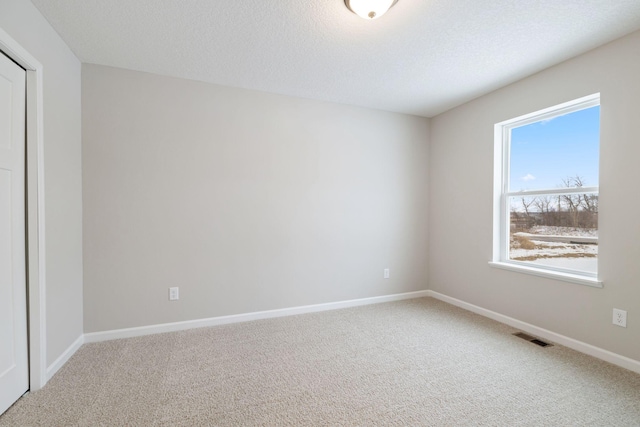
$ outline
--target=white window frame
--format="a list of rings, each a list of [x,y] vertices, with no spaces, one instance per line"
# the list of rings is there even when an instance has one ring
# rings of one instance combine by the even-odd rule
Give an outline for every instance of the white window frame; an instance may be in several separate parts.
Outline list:
[[[495,124],[494,131],[494,199],[493,232],[493,259],[489,264],[495,267],[523,273],[581,284],[600,288],[604,285],[598,278],[596,273],[584,272],[508,259],[510,209],[508,201],[511,197],[526,197],[540,195],[557,195],[593,193],[599,194],[599,187],[588,187],[515,191],[509,190],[510,162],[510,138],[512,129],[600,105],[600,93],[591,95],[521,116]]]

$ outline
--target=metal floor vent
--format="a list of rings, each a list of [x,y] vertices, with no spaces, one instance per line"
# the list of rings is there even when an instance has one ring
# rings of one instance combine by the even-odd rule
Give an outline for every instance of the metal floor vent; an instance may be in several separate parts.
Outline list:
[[[518,337],[535,344],[542,347],[554,346],[551,344],[543,341],[527,334],[520,332],[512,334],[517,337]]]

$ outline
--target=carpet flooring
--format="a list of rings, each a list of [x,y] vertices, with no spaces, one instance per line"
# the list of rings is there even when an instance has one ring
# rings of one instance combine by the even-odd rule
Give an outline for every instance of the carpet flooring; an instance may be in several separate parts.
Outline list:
[[[557,345],[544,348],[510,335],[517,330],[431,298],[411,300],[97,343],[84,345],[42,390],[28,394],[0,417],[0,426],[422,426],[640,426],[640,375]]]

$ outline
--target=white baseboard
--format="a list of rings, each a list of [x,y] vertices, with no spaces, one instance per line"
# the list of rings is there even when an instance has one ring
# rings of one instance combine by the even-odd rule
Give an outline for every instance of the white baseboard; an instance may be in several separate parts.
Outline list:
[[[565,336],[495,312],[457,299],[434,291],[427,291],[428,296],[486,317],[508,325],[528,333],[548,340],[580,352],[608,362],[640,374],[640,361],[635,360],[609,351]]]
[[[122,329],[84,334],[84,341],[88,343],[140,336],[198,328],[265,319],[332,310],[366,305],[424,297],[430,296],[428,290],[351,300],[320,304],[295,307],[225,316],[170,323]]]
[[[640,361],[635,360],[556,333],[507,316],[434,291],[425,290],[398,294],[296,307],[194,320],[100,332],[84,334],[77,338],[46,370],[47,381],[53,377],[57,372],[73,355],[84,343],[103,341],[197,328],[296,315],[402,300],[424,297],[431,297],[508,325],[523,331],[627,369],[640,374]]]
[[[46,372],[46,381],[48,382],[57,372],[75,353],[85,342],[84,335],[80,335],[50,366],[47,367]]]

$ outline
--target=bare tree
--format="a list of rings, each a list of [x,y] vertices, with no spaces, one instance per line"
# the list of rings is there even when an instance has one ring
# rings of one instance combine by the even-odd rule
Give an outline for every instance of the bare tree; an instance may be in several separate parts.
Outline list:
[[[597,228],[598,220],[598,194],[583,194],[583,205],[584,205],[582,226],[586,228]]]
[[[569,222],[571,227],[579,227],[579,218],[581,209],[584,203],[583,194],[569,194],[567,195],[562,195],[561,199],[567,210],[569,217]],[[583,187],[583,179],[577,175],[574,177],[569,177],[562,180],[563,187],[572,188],[572,187],[577,188]]]
[[[567,225],[572,227],[589,228],[593,228],[597,227],[598,206],[598,195],[589,193],[561,195],[558,200],[558,208],[566,210]],[[577,175],[562,180],[563,187],[576,188],[584,187],[586,183],[582,177]]]
[[[521,200],[522,205],[527,218],[531,218],[530,211],[529,213],[529,209],[532,205],[536,206],[534,204],[536,199],[534,198],[530,200],[529,199],[528,203],[525,197],[522,197]]]
[[[511,206],[511,213],[512,227],[520,230],[529,228],[538,223],[547,226],[553,226],[583,228],[597,228],[598,220],[598,195],[591,193],[574,193],[549,196],[521,197],[519,203],[514,200],[515,203]],[[586,187],[586,181],[581,177],[578,175],[564,178],[559,188],[579,188]]]
[[[548,196],[539,196],[533,199],[534,205],[538,211],[542,214],[543,221],[543,225],[547,226],[551,226],[556,225],[557,220],[553,206],[553,201],[552,197]]]

